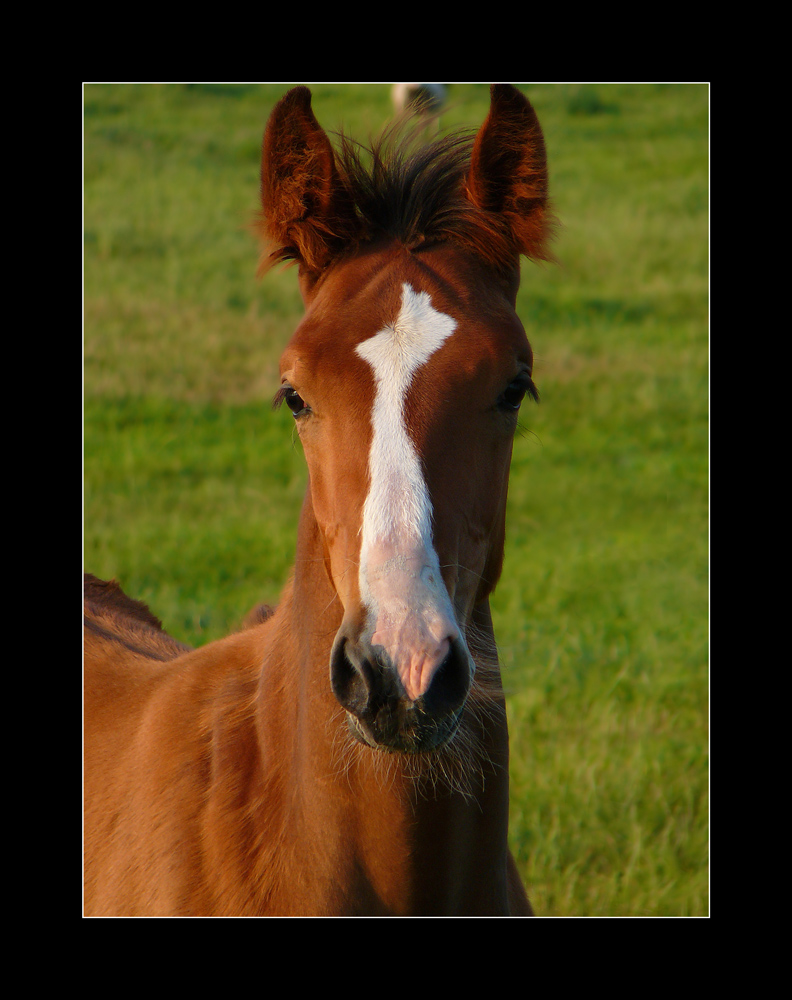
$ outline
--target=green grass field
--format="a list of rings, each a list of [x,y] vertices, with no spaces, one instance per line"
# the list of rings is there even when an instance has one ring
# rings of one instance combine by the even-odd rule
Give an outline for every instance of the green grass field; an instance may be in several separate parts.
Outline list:
[[[526,85],[546,133],[553,201],[563,226],[556,248],[560,264],[541,268],[524,262],[518,309],[534,348],[541,405],[524,409],[512,467],[505,569],[492,605],[507,690],[512,742],[511,842],[538,914],[565,916],[707,916],[708,911],[708,88],[704,85]],[[292,561],[306,470],[288,411],[271,412],[269,402],[278,385],[277,360],[302,312],[294,269],[255,278],[258,248],[249,230],[257,201],[261,133],[282,86],[89,86],[84,91],[84,534],[86,571],[118,579],[129,594],[147,602],[177,639],[199,645],[229,632],[256,601],[276,602]],[[363,139],[379,130],[392,112],[387,86],[316,85],[313,106],[321,123]],[[489,104],[486,85],[452,85],[442,128],[480,125]]]

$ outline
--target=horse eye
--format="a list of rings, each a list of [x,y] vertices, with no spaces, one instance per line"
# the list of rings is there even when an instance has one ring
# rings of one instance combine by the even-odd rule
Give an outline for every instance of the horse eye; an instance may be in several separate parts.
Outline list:
[[[306,409],[306,404],[300,395],[294,390],[290,388],[285,397],[286,406],[291,410],[292,414],[296,416],[304,410]]]
[[[309,410],[309,408],[299,393],[288,384],[284,384],[277,393],[273,401],[273,408],[278,408],[284,401],[290,410],[295,418]]]
[[[498,404],[500,408],[506,411],[514,411],[518,410],[526,394],[538,402],[539,396],[538,392],[528,373],[523,373],[510,384],[498,400]]]
[[[517,383],[512,383],[502,395],[500,401],[501,407],[505,409],[518,410],[525,395],[525,388],[521,385]]]

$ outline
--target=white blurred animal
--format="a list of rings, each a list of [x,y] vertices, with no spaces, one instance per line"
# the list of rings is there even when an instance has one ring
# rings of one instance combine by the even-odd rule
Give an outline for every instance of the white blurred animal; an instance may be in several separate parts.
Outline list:
[[[392,99],[396,113],[401,114],[409,107],[418,106],[424,114],[437,114],[444,104],[446,97],[446,85],[435,83],[398,83],[393,85],[392,92]]]

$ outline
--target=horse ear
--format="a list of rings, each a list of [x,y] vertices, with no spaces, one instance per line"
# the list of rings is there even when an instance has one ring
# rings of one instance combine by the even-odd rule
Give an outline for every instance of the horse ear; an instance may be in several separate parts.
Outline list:
[[[263,215],[260,226],[261,233],[274,247],[262,265],[262,270],[279,261],[296,260],[313,272],[321,271],[329,260],[352,236],[355,216],[337,169],[330,141],[314,116],[311,106],[311,91],[306,87],[295,87],[282,97],[271,113],[263,139],[261,174],[261,200]]]
[[[503,84],[492,84],[490,110],[476,137],[472,151],[466,191],[468,199],[482,210],[500,216],[509,229],[518,252],[534,259],[553,260],[549,245],[555,223],[548,205],[547,190],[548,186],[545,144],[539,121],[529,101],[516,87]]]

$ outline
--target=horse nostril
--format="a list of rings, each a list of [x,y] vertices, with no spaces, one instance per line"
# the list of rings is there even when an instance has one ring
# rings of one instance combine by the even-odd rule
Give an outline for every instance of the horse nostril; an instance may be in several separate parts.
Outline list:
[[[464,646],[459,640],[452,637],[450,641],[450,649],[447,655],[436,671],[429,687],[423,696],[424,710],[435,716],[442,716],[456,711],[464,704],[471,686],[472,676],[469,657],[466,653]]]
[[[340,632],[335,641],[331,655],[331,683],[333,692],[336,698],[345,709],[357,716],[361,716],[368,710],[371,695],[374,685],[374,678],[370,663],[363,657],[357,655],[353,644]]]

